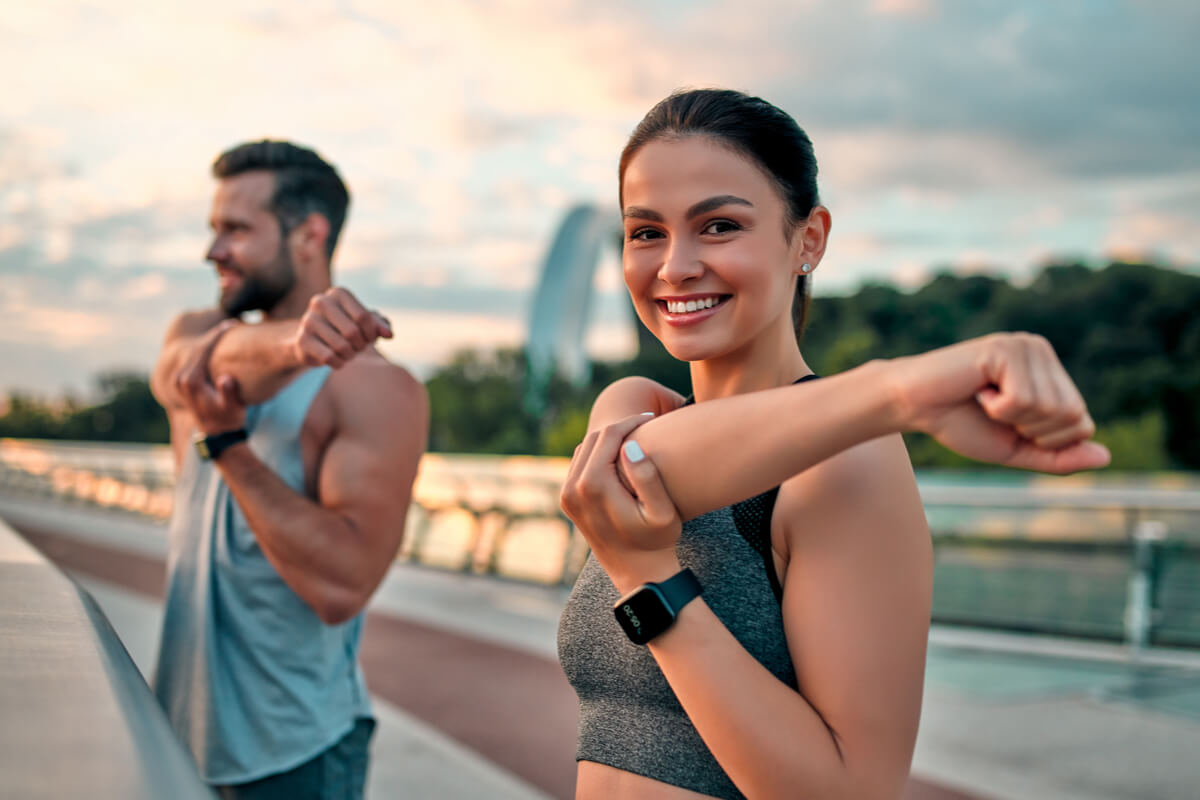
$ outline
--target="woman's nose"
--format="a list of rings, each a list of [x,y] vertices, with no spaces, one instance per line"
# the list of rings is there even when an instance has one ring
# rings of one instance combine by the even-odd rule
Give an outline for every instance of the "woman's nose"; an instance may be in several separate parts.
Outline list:
[[[658,271],[658,278],[664,282],[673,285],[678,285],[702,275],[704,271],[704,267],[698,256],[697,249],[677,240],[671,244]]]

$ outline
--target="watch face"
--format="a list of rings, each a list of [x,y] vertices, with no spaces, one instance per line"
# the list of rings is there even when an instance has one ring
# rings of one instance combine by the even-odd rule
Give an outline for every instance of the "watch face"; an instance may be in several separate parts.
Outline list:
[[[618,622],[634,644],[645,644],[668,628],[674,621],[675,615],[656,586],[644,586],[620,599],[614,607],[614,613]]]
[[[203,437],[198,437],[194,442],[195,447],[201,459],[207,460],[211,458],[211,454],[206,439]]]

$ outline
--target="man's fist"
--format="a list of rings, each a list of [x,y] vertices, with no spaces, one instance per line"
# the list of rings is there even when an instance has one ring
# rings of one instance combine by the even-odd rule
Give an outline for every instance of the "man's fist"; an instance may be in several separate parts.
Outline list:
[[[335,287],[313,296],[299,324],[295,337],[290,343],[298,360],[305,365],[314,366],[328,365],[336,369],[343,366],[356,355],[369,347],[379,338],[392,338],[393,334],[388,320],[376,312],[368,310],[346,289]]]

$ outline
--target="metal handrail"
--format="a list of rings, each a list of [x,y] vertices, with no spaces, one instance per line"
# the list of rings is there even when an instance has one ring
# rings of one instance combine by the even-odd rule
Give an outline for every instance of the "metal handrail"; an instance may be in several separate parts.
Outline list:
[[[145,682],[104,615],[89,594],[55,568],[0,521],[0,664],[0,772],[5,796],[28,798],[97,797],[209,799],[213,798]]]
[[[990,552],[1005,546],[1027,553],[1072,553],[1081,545],[1105,545],[1111,554],[1127,549],[1130,568],[1124,624],[1126,639],[1137,647],[1149,641],[1159,614],[1155,607],[1163,559],[1193,558],[1200,547],[1200,479],[1182,474],[1169,476],[1170,487],[1106,485],[1107,478],[1030,476],[1019,486],[944,484],[958,477],[945,473],[918,473],[918,485],[939,553],[963,552],[963,548],[986,547]],[[417,480],[402,559],[472,572],[491,573],[544,582],[571,582],[586,556],[586,544],[558,507],[558,495],[569,461],[560,458],[429,454],[424,457]],[[121,506],[160,518],[169,515],[174,481],[172,457],[167,447],[0,440],[0,485],[67,500]],[[531,551],[521,548],[520,528],[532,523],[538,526],[536,564],[525,561]],[[1065,511],[1072,515],[1059,519],[1053,515]],[[998,480],[1014,480],[1015,472]]]

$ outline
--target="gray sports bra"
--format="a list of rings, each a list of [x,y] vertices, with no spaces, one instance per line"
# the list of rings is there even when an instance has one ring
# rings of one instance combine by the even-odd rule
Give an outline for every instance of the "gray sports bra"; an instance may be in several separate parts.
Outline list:
[[[558,645],[560,662],[579,699],[581,713],[576,759],[594,761],[714,797],[738,800],[744,797],[721,768],[696,731],[647,647],[631,644],[611,613],[619,593],[598,563],[590,554],[560,618]],[[676,550],[682,566],[691,568],[703,586],[705,602],[755,659],[793,690],[798,690],[794,668],[786,643],[780,605],[781,592],[771,553],[770,523],[778,489],[684,522]]]

